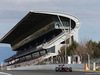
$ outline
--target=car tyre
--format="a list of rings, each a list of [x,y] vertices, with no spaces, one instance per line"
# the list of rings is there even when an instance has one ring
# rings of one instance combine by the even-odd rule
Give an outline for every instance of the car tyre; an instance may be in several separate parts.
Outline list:
[[[70,72],[72,72],[72,68],[70,66],[69,71]]]
[[[57,68],[56,66],[55,71],[58,72],[59,70],[58,66]]]
[[[59,71],[60,72],[62,72],[62,68],[60,66]]]

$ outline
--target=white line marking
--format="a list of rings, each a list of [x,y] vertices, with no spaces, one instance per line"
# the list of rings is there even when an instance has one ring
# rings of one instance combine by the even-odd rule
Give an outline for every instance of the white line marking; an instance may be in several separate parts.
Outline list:
[[[100,73],[84,73],[87,74],[99,74],[100,75]]]
[[[8,75],[12,75],[12,74],[1,72],[0,73],[1,74]]]

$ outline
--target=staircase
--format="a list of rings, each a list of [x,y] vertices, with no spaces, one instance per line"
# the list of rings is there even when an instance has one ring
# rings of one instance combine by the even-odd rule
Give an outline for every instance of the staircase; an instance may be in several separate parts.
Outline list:
[[[61,42],[65,41],[65,37],[67,40],[69,37],[68,33],[65,33],[63,32],[48,42],[43,45],[43,48],[46,49],[54,46],[61,43]],[[67,36],[67,37],[66,38],[66,36]]]

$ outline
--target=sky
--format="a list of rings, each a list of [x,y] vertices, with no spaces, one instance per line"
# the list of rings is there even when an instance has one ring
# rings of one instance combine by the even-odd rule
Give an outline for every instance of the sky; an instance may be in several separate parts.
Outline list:
[[[92,39],[94,41],[99,42],[100,40],[100,34],[99,36],[100,30],[100,0],[0,0],[0,39],[11,29],[31,10],[36,11],[45,11],[56,12],[60,12],[70,14],[75,16],[80,20],[81,24],[79,31],[79,41],[80,41],[85,38]],[[0,47],[10,47],[10,45],[6,44],[7,45],[3,44],[0,44]]]

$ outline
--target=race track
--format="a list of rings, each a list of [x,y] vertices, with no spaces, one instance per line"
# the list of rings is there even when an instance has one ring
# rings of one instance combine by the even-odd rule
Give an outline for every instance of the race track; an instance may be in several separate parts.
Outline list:
[[[53,70],[33,70],[29,71],[0,71],[0,75],[100,75],[100,72],[84,72],[80,71],[66,72],[56,72]]]

